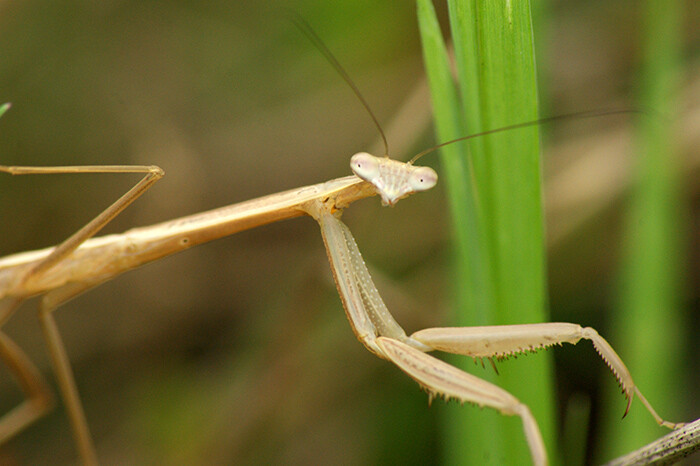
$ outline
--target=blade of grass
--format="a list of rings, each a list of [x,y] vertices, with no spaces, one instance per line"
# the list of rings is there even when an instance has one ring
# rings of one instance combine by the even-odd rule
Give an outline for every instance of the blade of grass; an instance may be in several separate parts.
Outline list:
[[[545,321],[544,249],[538,128],[528,128],[472,140],[465,144],[471,156],[461,164],[451,161],[459,150],[449,146],[441,150],[454,232],[455,310],[454,325],[494,325]],[[537,118],[537,95],[529,2],[504,2],[447,1],[455,50],[461,109],[456,98],[439,29],[429,0],[418,0],[418,11],[427,72],[431,88],[438,137],[443,140]],[[450,409],[447,422],[446,459],[452,464],[519,464],[530,456],[519,420],[505,417],[491,410]],[[474,374],[492,381],[512,392],[532,408],[553,458],[555,441],[553,385],[550,360],[540,355],[503,367],[500,378],[487,371],[477,370]]]
[[[546,321],[545,304],[544,239],[542,207],[539,131],[537,126],[483,138],[483,152],[473,154],[479,194],[480,208],[483,212],[492,283],[494,309],[491,324],[509,324]],[[476,11],[477,59],[464,63],[457,62],[458,68],[476,69],[459,76],[479,75],[477,83],[461,82],[461,89],[477,85],[480,97],[479,109],[467,100],[470,94],[462,92],[464,114],[473,114],[468,120],[481,121],[481,127],[468,129],[479,131],[537,118],[537,88],[529,2],[464,2],[450,1],[449,6],[453,16],[461,16],[459,12]],[[548,356],[541,355],[536,358],[528,358],[504,368],[499,385],[512,392],[533,411],[552,456],[556,438],[554,434],[554,395],[551,365]],[[512,439],[522,439],[522,427],[511,419],[500,418],[508,447],[504,452],[505,464],[518,464],[529,455],[524,442],[516,442]]]
[[[682,378],[678,355],[682,353],[683,318],[680,312],[681,251],[680,238],[680,169],[677,153],[672,143],[676,126],[673,119],[641,118],[636,126],[635,179],[624,235],[625,241],[619,282],[617,311],[613,318],[611,336],[640,389],[661,415],[671,417],[670,421],[678,421]],[[654,109],[665,115],[677,115],[677,91],[681,36],[681,1],[647,0],[644,6],[642,30],[644,46],[641,71],[640,107]],[[606,400],[602,458],[610,458],[629,452],[664,434],[666,430],[656,425],[639,403],[633,406],[627,418],[621,423],[620,417],[624,404],[617,389],[610,385]]]
[[[476,196],[472,170],[467,157],[468,142],[449,145],[440,150],[443,178],[448,194],[454,252],[452,263],[452,276],[457,286],[453,287],[452,302],[455,309],[466,309],[484,316],[492,309],[487,258],[482,247],[484,231],[479,229],[483,222],[478,219]],[[431,0],[417,0],[418,20],[422,40],[424,60],[432,97],[436,133],[439,141],[451,140],[464,135],[466,127],[457,91],[452,78],[447,52]],[[480,430],[465,433],[462,420],[464,415],[461,410],[447,409],[444,414],[447,426],[444,430],[446,457],[449,461],[459,457],[468,464],[477,464],[485,451],[497,451],[501,449],[500,437],[490,434],[498,427],[493,418],[486,418]],[[458,312],[454,314],[454,325],[473,325],[473,319],[460,319],[465,315]],[[452,357],[449,361],[458,366],[464,366],[464,358]],[[495,374],[485,373],[486,377],[492,380]],[[469,410],[475,415],[482,414],[474,410]],[[474,449],[474,445],[479,445],[482,449]]]
[[[10,103],[7,103],[0,105],[0,118],[11,106],[11,104]]]

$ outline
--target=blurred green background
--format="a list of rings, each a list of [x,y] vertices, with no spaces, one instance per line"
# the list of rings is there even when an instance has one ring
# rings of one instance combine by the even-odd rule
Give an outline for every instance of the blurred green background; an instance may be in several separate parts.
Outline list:
[[[377,133],[353,95],[313,46],[280,14],[283,6],[293,8],[310,22],[357,83],[387,131],[393,156],[403,160],[434,142],[413,2],[86,2],[0,2],[0,100],[14,106],[0,121],[0,163],[8,165],[158,164],[168,175],[104,230],[110,233],[348,174],[349,155],[360,150],[379,152]],[[352,336],[333,285],[317,226],[310,219],[299,219],[235,235],[131,272],[69,303],[57,313],[101,460],[106,464],[316,464],[441,463],[440,410],[474,410],[454,403],[427,405],[427,396],[399,370],[369,354]],[[593,326],[605,336],[620,333],[612,327],[630,181],[636,160],[626,119],[565,122],[546,128],[545,183],[550,311],[553,319]],[[546,14],[535,17],[543,115],[633,105],[639,92],[640,14],[634,1],[549,2]],[[384,210],[375,198],[353,206],[345,215],[386,302],[407,330],[449,324],[450,259],[444,193],[438,189]],[[681,157],[683,269],[678,294],[683,319],[680,352],[661,356],[680,363],[686,379],[661,381],[681,401],[671,420],[692,420],[700,415],[699,287],[700,55],[700,6],[687,1],[682,46],[678,119],[673,144]],[[130,187],[137,178],[110,175],[13,177],[0,176],[0,256],[59,243]],[[592,409],[584,462],[600,456],[602,393],[616,385],[589,344],[555,349],[561,418]],[[52,413],[0,448],[0,463],[69,464],[77,458],[65,414],[60,403]],[[32,301],[3,328],[31,356],[54,384]],[[0,410],[7,411],[22,399],[6,370],[0,373]],[[622,415],[625,400],[620,397],[613,416]],[[445,5],[437,3],[438,16],[446,23]],[[642,392],[650,382],[636,378]]]

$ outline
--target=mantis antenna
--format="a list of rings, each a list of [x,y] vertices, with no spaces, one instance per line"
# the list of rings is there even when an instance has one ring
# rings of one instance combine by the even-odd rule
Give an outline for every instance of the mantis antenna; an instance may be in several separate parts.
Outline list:
[[[639,109],[604,109],[578,112],[542,118],[526,122],[510,125],[465,136],[444,142],[419,152],[407,164],[411,165],[423,156],[445,146],[455,143],[491,134],[563,120],[580,119],[633,113],[644,114],[652,113],[647,110]],[[388,157],[389,151],[387,138],[378,120],[365,99],[349,75],[335,57],[308,22],[293,10],[286,10],[287,17],[312,43],[324,56],[343,79],[350,87],[372,119],[381,137],[384,147],[384,157]]]
[[[290,20],[313,44],[325,57],[343,79],[347,83],[358,98],[372,119],[381,137],[384,147],[384,156],[388,157],[389,151],[387,138],[378,120],[359,90],[346,71],[327,47],[307,21],[294,11],[288,10],[287,13]]]
[[[465,136],[444,142],[424,150],[415,155],[407,164],[412,164],[423,156],[445,146],[455,143],[491,134],[548,123],[561,120],[580,119],[623,114],[637,113],[638,114],[648,114],[648,110],[636,109],[603,109],[599,110],[585,111],[542,118],[530,121],[506,126],[477,133]]]

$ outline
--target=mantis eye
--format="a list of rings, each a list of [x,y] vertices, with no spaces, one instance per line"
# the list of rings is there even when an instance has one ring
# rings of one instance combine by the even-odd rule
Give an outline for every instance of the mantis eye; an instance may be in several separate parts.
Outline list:
[[[377,178],[379,174],[379,162],[377,158],[367,153],[361,152],[352,156],[350,165],[353,172],[360,178],[366,181],[371,182]]]
[[[436,186],[438,175],[431,167],[417,167],[411,174],[408,180],[409,186],[415,191],[424,191]]]

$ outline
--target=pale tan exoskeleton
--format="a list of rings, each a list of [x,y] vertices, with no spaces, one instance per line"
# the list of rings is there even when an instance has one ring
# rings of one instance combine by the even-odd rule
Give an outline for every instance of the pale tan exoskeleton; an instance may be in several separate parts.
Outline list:
[[[97,463],[97,459],[66,353],[52,314],[55,309],[72,298],[118,275],[141,265],[205,242],[272,222],[304,215],[312,216],[319,224],[337,287],[350,324],[358,339],[374,354],[395,364],[428,391],[430,397],[442,396],[489,407],[521,418],[534,463],[539,465],[548,463],[538,426],[527,406],[502,389],[426,354],[430,351],[437,350],[480,358],[492,358],[563,343],[577,343],[581,338],[590,340],[618,379],[630,404],[636,393],[658,423],[671,428],[677,426],[660,418],[638,390],[623,362],[611,347],[595,330],[568,323],[543,323],[523,325],[459,328],[434,328],[422,330],[408,336],[390,314],[371,279],[352,234],[340,218],[342,211],[354,201],[379,194],[384,204],[390,205],[415,192],[429,189],[437,183],[437,174],[429,168],[361,153],[352,156],[351,165],[354,175],[279,193],[143,228],[136,228],[121,234],[94,238],[95,234],[164,175],[156,166],[24,167],[0,166],[0,171],[13,174],[87,173],[143,173],[145,177],[109,208],[57,247],[17,254],[0,259],[0,326],[6,322],[23,301],[41,294],[40,318],[63,399],[67,407],[80,457],[85,464]],[[0,357],[18,380],[27,400],[0,420],[0,442],[6,440],[44,414],[50,405],[50,395],[39,373],[25,355],[5,334],[0,332]],[[338,64],[332,60],[345,79],[349,80]],[[314,40],[313,32],[301,25]]]

